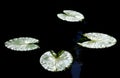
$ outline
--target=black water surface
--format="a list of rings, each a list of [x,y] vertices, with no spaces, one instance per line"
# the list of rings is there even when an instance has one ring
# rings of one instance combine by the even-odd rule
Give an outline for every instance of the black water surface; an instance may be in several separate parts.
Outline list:
[[[49,78],[47,77],[54,78],[96,78],[101,77],[101,78],[105,77],[118,76],[115,70],[119,70],[119,43],[120,39],[119,34],[119,20],[118,22],[119,14],[119,5],[116,4],[118,3],[112,2],[112,4],[109,0],[109,3],[104,1],[96,1],[78,0],[63,0],[51,1],[43,0],[45,1],[33,2],[21,2],[1,2],[1,13],[0,34],[0,66],[0,70],[1,74],[0,75],[5,77],[9,76],[10,77],[19,77],[17,76],[26,77],[24,76],[29,77],[34,76],[34,78]],[[45,70],[44,69],[40,64],[39,61],[40,56],[45,52],[49,50],[55,50],[56,53],[62,49],[69,51],[73,56],[74,60],[70,68],[65,70],[65,71],[54,73],[56,72],[49,72]],[[99,32],[108,34],[115,37],[118,41],[118,42],[115,46],[105,49],[89,49],[78,46],[76,43],[81,37],[80,35],[86,32]],[[40,49],[28,52],[19,52],[10,50],[5,47],[4,46],[4,42],[10,39],[18,37],[33,37],[39,39],[40,41],[39,46],[40,44]],[[81,22],[73,23],[63,21],[57,18],[56,14],[61,12],[66,9],[74,10],[80,12],[85,16],[85,20]]]

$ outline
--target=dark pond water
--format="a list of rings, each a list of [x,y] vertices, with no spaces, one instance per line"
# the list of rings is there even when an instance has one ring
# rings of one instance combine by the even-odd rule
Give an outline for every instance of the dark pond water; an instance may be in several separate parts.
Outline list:
[[[9,77],[15,77],[19,76],[24,77],[29,77],[34,76],[35,78],[39,77],[40,78],[49,78],[47,77],[54,78],[89,78],[106,77],[117,76],[115,72],[117,68],[118,70],[119,48],[119,27],[118,29],[119,23],[117,19],[118,17],[118,7],[116,6],[112,7],[110,3],[106,3],[101,1],[92,2],[75,0],[62,0],[58,1],[45,1],[36,3],[30,2],[25,2],[17,3],[19,2],[14,3],[10,2],[3,2],[2,8],[2,12],[1,16],[2,16],[0,32],[1,37],[0,40],[0,59],[1,63],[0,65],[1,77],[2,75],[5,77],[9,75]],[[42,54],[49,50],[53,50],[57,53],[60,50],[66,50],[70,52],[73,56],[74,60],[72,66],[71,64],[70,68],[65,70],[66,71],[58,72],[49,72],[43,69],[41,65],[39,63],[39,59]],[[104,49],[89,49],[81,47],[80,47],[75,43],[81,38],[81,34],[87,32],[99,32],[108,34],[115,37],[118,41],[118,43],[114,46],[110,48]],[[4,42],[10,39],[18,37],[33,37],[39,39],[40,41],[39,46],[40,44],[40,49],[28,52],[19,52],[10,50],[5,47],[4,46]],[[56,14],[61,12],[66,9],[69,9],[74,10],[80,12],[85,16],[85,20],[81,22],[74,23],[66,22],[61,20],[56,17]],[[113,3],[111,4],[115,4],[117,3]]]

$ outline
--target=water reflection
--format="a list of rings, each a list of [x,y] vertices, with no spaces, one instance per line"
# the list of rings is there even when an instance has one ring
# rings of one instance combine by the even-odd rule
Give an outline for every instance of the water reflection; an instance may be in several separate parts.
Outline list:
[[[82,36],[83,32],[81,31],[77,32],[77,33],[74,39],[73,40],[75,43],[79,41],[79,40]]]
[[[82,64],[79,60],[80,60],[80,55],[81,49],[79,47],[75,46],[74,48],[75,52],[75,58],[73,59],[75,59],[72,65],[71,71],[72,77],[73,78],[80,78],[80,75]],[[75,44],[81,37],[82,32],[78,32],[74,40]]]
[[[81,64],[77,61],[73,61],[75,62],[72,64],[71,75],[72,73],[72,78],[80,78],[81,66],[83,65]]]

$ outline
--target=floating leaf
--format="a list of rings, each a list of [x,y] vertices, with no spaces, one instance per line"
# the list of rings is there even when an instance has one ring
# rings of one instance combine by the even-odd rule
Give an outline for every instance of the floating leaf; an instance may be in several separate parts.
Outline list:
[[[71,64],[73,60],[73,58],[71,54],[67,51],[65,51],[63,50],[58,53],[58,55],[52,50],[50,51],[48,51],[43,54],[40,58],[40,63],[46,70],[54,72],[62,71],[69,67]]]
[[[83,47],[92,48],[105,48],[110,47],[116,44],[117,40],[113,37],[106,34],[101,33],[97,33],[93,32],[92,33],[88,33],[82,34],[89,39],[91,40],[89,41],[85,41],[81,43],[82,42],[78,42],[77,44],[83,46]]]
[[[80,13],[76,11],[73,11],[73,10],[63,10],[63,13],[59,13],[59,14],[57,14],[57,17],[63,20],[68,21],[68,22],[79,22],[79,21],[82,21],[84,18],[83,14]],[[64,14],[63,14],[64,13]]]
[[[20,37],[18,38],[10,39],[10,40],[5,42],[5,46],[10,49],[12,50],[19,51],[28,51],[33,50],[39,48],[39,46],[34,43],[38,43],[40,41],[34,38],[26,37]]]

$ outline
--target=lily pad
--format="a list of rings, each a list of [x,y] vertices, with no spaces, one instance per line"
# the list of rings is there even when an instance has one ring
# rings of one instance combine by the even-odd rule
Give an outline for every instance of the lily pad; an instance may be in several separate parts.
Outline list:
[[[43,54],[40,58],[40,63],[43,67],[45,69],[49,71],[54,72],[62,71],[69,67],[73,61],[73,58],[71,54],[67,51],[61,50],[63,51],[58,52],[58,54],[57,54],[52,50],[50,51],[48,51]]]
[[[83,20],[84,18],[83,14],[80,13],[76,11],[70,10],[63,10],[63,13],[56,14],[58,15],[56,16],[62,20],[70,22],[78,22]]]
[[[82,35],[86,37],[91,40],[87,41],[81,42],[79,42],[77,44],[84,47],[89,48],[97,48],[95,49],[100,48],[107,48],[112,46],[116,44],[117,40],[113,37],[109,35],[101,33],[92,32],[90,33],[86,33]]]
[[[28,51],[33,50],[38,48],[40,47],[36,44],[34,44],[39,42],[40,41],[34,38],[28,37],[20,37],[18,38],[10,39],[10,40],[5,42],[5,46],[10,49],[12,50],[19,51]]]

